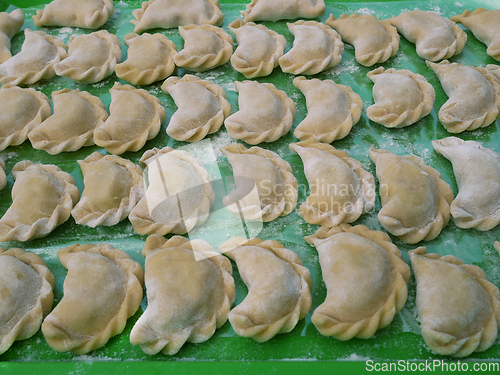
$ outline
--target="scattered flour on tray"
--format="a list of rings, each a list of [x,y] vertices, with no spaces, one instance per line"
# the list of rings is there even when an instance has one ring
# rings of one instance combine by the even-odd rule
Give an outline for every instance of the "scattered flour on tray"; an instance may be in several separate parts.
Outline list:
[[[219,149],[228,145],[236,141],[231,137],[227,131],[222,131],[216,136],[211,138],[211,144],[215,151],[215,153],[217,160],[225,160],[225,157]]]
[[[69,37],[74,34],[74,29],[70,27],[64,27],[60,29],[59,30],[59,34],[55,36],[58,39],[62,41],[69,41]]]
[[[353,353],[346,357],[337,359],[340,361],[366,361],[371,359],[370,357],[362,356],[355,353]]]
[[[355,12],[361,15],[375,15],[376,12],[373,9],[369,8],[363,8],[359,9]]]
[[[224,89],[224,90],[233,92],[237,92],[236,87],[235,89],[234,81],[227,78],[226,74],[227,74],[225,71],[221,70],[217,71],[207,72],[205,76],[205,74],[200,74],[199,76],[200,78],[208,81],[212,81]]]
[[[127,8],[129,4],[122,0],[119,0],[121,1],[115,3],[114,5],[115,9],[117,7]]]
[[[5,161],[6,160],[18,158],[19,154],[15,152],[9,152],[5,154],[2,154],[2,155]]]
[[[163,94],[163,91],[161,90],[161,86],[152,86],[148,88],[147,91],[154,96],[157,96]]]
[[[106,86],[107,82],[106,81],[102,81],[94,84],[92,84],[92,87],[97,88],[104,88],[102,87]]]
[[[330,70],[331,74],[335,76],[346,73],[349,74],[353,74],[357,73],[360,69],[356,62],[352,61],[353,62],[349,62],[343,61],[345,62],[342,62],[338,65]]]
[[[442,10],[440,6],[438,5],[434,5],[430,4],[429,11],[433,11],[440,15],[442,15]]]
[[[119,13],[120,15],[121,11],[120,9],[114,9],[114,11],[111,17],[109,18],[112,19],[118,19],[119,17]]]

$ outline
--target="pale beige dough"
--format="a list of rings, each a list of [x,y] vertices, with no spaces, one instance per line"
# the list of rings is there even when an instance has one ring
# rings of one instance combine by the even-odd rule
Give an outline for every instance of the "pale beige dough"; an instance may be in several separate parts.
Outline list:
[[[128,318],[135,314],[140,305],[143,297],[144,272],[139,263],[132,260],[128,254],[106,243],[78,245],[74,244],[58,251],[57,255],[62,264],[68,271],[63,285],[64,289],[63,297],[52,311],[45,319],[42,325],[42,331],[45,338],[50,347],[59,352],[71,351],[76,354],[82,355],[104,346],[110,338],[122,332],[125,327]]]
[[[407,40],[416,45],[416,52],[421,58],[432,61],[437,61],[449,58],[460,53],[465,45],[467,40],[467,35],[455,22],[432,11],[412,10],[401,14],[388,20],[393,25],[397,28],[399,33],[404,36]]]
[[[482,269],[474,265],[465,264],[457,257],[450,255],[441,256],[435,253],[427,254],[424,246],[408,252],[417,284],[416,289],[416,306],[421,325],[422,335],[428,347],[437,354],[458,357],[465,357],[474,352],[486,351],[496,341],[500,319],[500,294],[498,288],[490,282]]]
[[[226,129],[233,138],[242,140],[249,144],[254,145],[264,142],[272,142],[278,139],[285,134],[291,129],[296,112],[296,108],[294,103],[287,95],[284,91],[277,89],[272,83],[261,83],[254,81],[236,81],[235,86],[239,93],[238,103],[240,109],[225,120]]]
[[[55,74],[54,65],[67,57],[66,47],[64,43],[58,39],[41,31],[32,31],[29,29],[24,29],[25,39],[21,47],[21,51],[0,65],[0,85],[10,84],[13,85],[28,85],[33,84],[41,80],[52,78]]]
[[[215,199],[215,194],[211,184],[211,178],[203,164],[184,150],[175,150],[169,146],[160,150],[155,148],[145,152],[140,161],[145,170],[145,177],[148,183],[144,196],[129,215],[129,219],[138,234],[155,234],[164,235],[169,233],[180,234],[186,234],[197,225],[201,224],[207,220],[212,205]]]
[[[286,19],[311,18],[319,17],[324,14],[325,6],[324,0],[251,0],[251,2],[247,5],[246,10],[241,12],[245,22],[258,21],[276,21]]]
[[[119,155],[127,151],[137,151],[145,145],[146,141],[155,137],[158,133],[166,117],[166,112],[160,100],[145,90],[136,88],[130,85],[124,85],[116,82],[110,90],[111,96],[110,115],[106,121],[94,131],[94,140],[95,144],[101,147],[105,147],[108,152]]]
[[[158,235],[151,235],[147,239],[142,252],[145,258],[145,279],[148,305],[143,314],[135,324],[130,335],[130,342],[134,345],[140,345],[143,351],[150,355],[161,353],[167,355],[175,355],[186,342],[201,343],[211,338],[216,329],[222,326],[226,321],[235,296],[235,289],[231,263],[227,258],[218,253],[204,240],[189,240],[180,236],[174,236],[168,240]]]
[[[192,24],[199,25],[205,24],[220,25],[223,21],[224,15],[221,10],[218,0],[150,0],[142,3],[142,7],[133,11],[132,14],[136,19],[129,21],[135,26],[133,33],[140,33],[147,29],[160,28],[168,29]]]
[[[445,92],[449,98],[440,109],[438,115],[441,124],[451,133],[459,133],[465,131],[470,131],[490,125],[500,116],[500,82],[491,72],[491,70],[485,68],[468,66],[457,63],[451,63],[446,60],[439,63],[426,62],[427,64],[437,75]]]
[[[78,201],[79,193],[72,176],[54,165],[44,164],[35,164],[27,160],[16,163],[11,172],[15,180],[12,190],[12,204],[0,220],[0,242],[9,241],[25,241],[46,236],[69,218],[71,210]]]
[[[108,116],[104,105],[100,99],[85,91],[64,89],[52,92],[52,97],[54,113],[30,131],[28,135],[33,148],[47,151],[50,155],[58,154],[64,151],[75,151],[84,146],[89,146],[94,145],[94,129],[102,125]]]
[[[459,192],[451,204],[451,214],[456,225],[461,228],[473,228],[483,231],[489,230],[500,224],[500,155],[492,150],[475,141],[464,141],[455,137],[450,137],[439,140],[431,141],[435,151],[442,155],[452,162],[453,168]]]
[[[371,210],[375,203],[375,178],[365,170],[360,162],[350,157],[346,152],[338,150],[329,144],[321,143],[313,139],[290,144],[290,149],[299,154],[303,162],[305,175],[308,182],[310,193],[306,200],[300,207],[300,214],[306,222],[328,227],[332,227],[344,222],[349,223],[355,221],[363,214]]]
[[[6,61],[12,57],[11,50],[11,39],[18,33],[24,22],[24,14],[22,9],[15,9],[9,13],[7,12],[0,12],[0,64]]]
[[[435,91],[432,85],[428,82],[424,76],[405,69],[399,70],[392,68],[385,70],[382,66],[366,74],[375,84],[373,88],[373,95],[375,103],[366,109],[366,113],[369,119],[390,128],[399,128],[411,125],[428,115],[432,111],[435,98]]]
[[[349,86],[340,85],[331,80],[324,80],[314,79],[308,80],[304,77],[296,77],[293,81],[294,86],[298,88],[306,96],[307,114],[306,118],[302,122],[298,124],[294,131],[294,135],[300,140],[315,139],[321,142],[330,143],[336,140],[341,139],[348,135],[354,125],[360,120],[363,104],[360,96],[353,91]]]
[[[7,182],[7,178],[5,170],[5,164],[4,160],[0,158],[0,190],[1,190],[5,187]]]
[[[202,72],[224,64],[230,60],[233,50],[233,38],[223,29],[216,26],[204,24],[205,25],[188,25],[179,27],[179,32],[184,41],[184,48],[173,56],[174,61],[177,66],[195,72]]]
[[[450,218],[450,204],[453,199],[453,192],[450,186],[441,178],[441,174],[435,169],[427,165],[422,158],[414,155],[396,155],[386,150],[381,149],[377,150],[371,146],[369,152],[370,157],[376,165],[376,174],[380,184],[380,197],[382,207],[378,214],[379,221],[386,230],[397,237],[405,243],[414,244],[423,240],[431,240],[437,237]]]
[[[235,35],[238,45],[231,58],[231,63],[234,69],[242,74],[247,78],[253,78],[267,76],[279,65],[279,59],[284,53],[286,46],[286,40],[284,36],[270,29],[263,25],[251,22],[245,23],[240,19],[237,19],[229,25],[229,30]]]
[[[486,67],[490,73],[491,73],[500,80],[500,67],[499,65],[491,64],[487,64]]]
[[[16,86],[8,85],[4,85],[0,90],[0,151],[11,145],[18,145],[24,142],[28,137],[29,132],[51,115],[50,101],[45,94],[32,88],[20,88]]]
[[[388,326],[396,315],[405,305],[407,298],[407,283],[410,277],[410,269],[402,259],[400,250],[391,242],[389,235],[379,231],[374,231],[363,225],[351,226],[346,223],[332,228],[321,227],[314,235],[306,236],[305,240],[317,249],[324,283],[327,289],[326,300],[313,311],[311,320],[320,333],[325,336],[331,336],[341,340],[348,340],[354,337],[365,339],[371,338],[377,330]]]
[[[114,35],[105,30],[100,30],[89,34],[84,34],[75,37],[71,35],[68,46],[68,57],[62,61],[54,65],[54,70],[57,75],[69,78],[74,81],[87,84],[96,83],[104,79],[113,74],[115,66],[122,58],[120,40]]]
[[[457,15],[450,18],[454,22],[460,23],[470,30],[476,38],[486,45],[487,47],[486,53],[496,60],[500,61],[500,9],[487,10],[487,9],[480,7],[472,12],[465,10],[461,15]]]
[[[37,255],[18,248],[12,248],[8,250],[0,248],[0,355],[10,348],[14,341],[27,339],[37,333],[45,316],[50,312],[53,302],[53,289],[55,282],[54,277],[43,260]]]
[[[176,52],[176,46],[172,41],[162,34],[158,33],[152,34],[145,33],[140,36],[134,33],[125,36],[124,43],[128,46],[127,59],[123,62],[115,65],[115,72],[117,77],[135,85],[148,85],[154,82],[162,80],[170,76],[175,71],[175,64],[173,58]]]
[[[178,109],[172,116],[167,127],[166,131],[169,136],[176,140],[192,142],[203,139],[207,135],[216,132],[222,125],[231,112],[231,107],[226,97],[224,89],[216,84],[206,80],[202,80],[194,75],[186,74],[182,78],[176,77],[170,77],[161,86],[162,90],[172,96]]]
[[[234,143],[220,149],[226,156],[232,167],[236,185],[236,189],[223,198],[223,203],[231,213],[245,221],[258,221],[267,222],[288,214],[292,212],[296,205],[298,196],[298,182],[294,176],[290,164],[271,151],[255,146],[247,149],[241,144]]]
[[[144,182],[142,176],[142,169],[130,161],[115,155],[104,155],[98,152],[94,152],[83,160],[78,161],[83,173],[84,190],[78,204],[72,209],[71,214],[77,223],[93,227],[100,225],[111,226],[127,218],[129,214],[144,194]]]
[[[233,328],[238,335],[251,338],[258,342],[266,342],[278,334],[292,331],[300,320],[307,315],[311,307],[312,300],[311,296],[312,282],[309,269],[302,265],[302,261],[296,253],[284,247],[280,242],[273,240],[264,241],[258,238],[248,240],[240,237],[234,237],[219,247],[219,251],[227,255],[236,262],[240,276],[248,288],[248,293],[242,302],[229,312],[229,320]]]
[[[97,29],[104,25],[114,11],[113,0],[54,0],[45,6],[44,10],[37,10],[36,15],[32,16],[34,22],[36,27],[47,26],[65,26],[92,29]]]
[[[400,38],[398,33],[396,27],[392,26],[388,20],[378,20],[375,16],[366,14],[362,15],[354,13],[350,15],[343,14],[337,19],[331,14],[325,23],[337,31],[341,36],[343,41],[354,46],[355,52],[355,58],[358,63],[368,67],[378,63],[383,63],[398,52]]]
[[[339,64],[341,60],[344,49],[344,45],[339,34],[330,27],[322,23],[314,21],[299,21],[287,24],[290,31],[295,37],[292,48],[289,51],[279,58],[279,64],[283,72],[298,75],[314,75]]]

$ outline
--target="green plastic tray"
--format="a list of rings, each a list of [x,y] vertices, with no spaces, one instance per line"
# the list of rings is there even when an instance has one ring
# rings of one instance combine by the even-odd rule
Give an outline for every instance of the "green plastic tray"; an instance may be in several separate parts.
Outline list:
[[[173,371],[189,373],[256,370],[260,372],[275,369],[295,372],[313,369],[321,370],[364,369],[366,360],[385,361],[451,359],[435,355],[428,350],[421,335],[415,307],[415,282],[413,278],[409,282],[408,302],[389,327],[378,332],[369,340],[354,339],[344,342],[321,336],[310,321],[311,313],[290,333],[279,335],[263,344],[236,335],[228,322],[209,340],[200,344],[187,343],[175,356],[148,355],[129,342],[130,331],[148,303],[144,300],[138,311],[128,322],[124,331],[110,340],[105,346],[84,356],[56,352],[47,345],[40,331],[30,339],[17,342],[0,357],[0,372],[14,370],[29,373],[65,373],[69,371],[115,372],[119,370],[127,372],[143,371],[160,372]],[[431,141],[450,135],[437,120],[437,111],[447,99],[436,76],[415,53],[415,46],[402,37],[398,54],[382,65],[387,68],[409,69],[426,77],[436,90],[436,102],[430,115],[410,127],[399,129],[388,129],[367,119],[365,113],[346,138],[332,143],[336,148],[344,150],[361,162],[368,171],[375,175],[375,167],[367,155],[370,145],[390,150],[397,154],[413,154],[423,157],[429,165],[437,169],[457,194],[457,188],[451,164],[432,149]],[[234,141],[223,127],[204,142],[189,144],[171,139],[164,133],[169,119],[177,109],[171,97],[161,91],[160,82],[144,88],[160,99],[166,108],[167,118],[158,136],[138,152],[121,155],[137,163],[144,151],[153,147],[185,147],[202,161],[215,179],[218,199],[210,220],[190,235],[207,239],[215,246],[242,229],[238,221],[230,221],[219,199],[232,189],[230,164],[217,149]],[[307,183],[300,158],[288,149],[289,143],[297,141],[292,131],[278,141],[260,146],[276,152],[291,164],[300,186],[297,209],[289,215],[264,224],[262,230],[250,226],[246,229],[263,239],[275,239],[296,252],[311,272],[313,280],[313,310],[324,300],[326,292],[322,279],[316,250],[305,242],[303,237],[314,233],[318,227],[306,223],[298,213],[298,207],[307,197]],[[112,227],[90,228],[78,225],[71,218],[45,238],[22,243],[13,242],[1,244],[6,248],[20,247],[38,254],[45,260],[56,279],[55,304],[62,298],[62,287],[66,271],[55,256],[58,250],[75,242],[84,243],[108,242],[125,251],[143,266],[144,262],[141,252],[146,237],[136,234],[128,220]],[[492,282],[500,286],[500,256],[493,247],[493,242],[500,238],[500,227],[487,232],[459,229],[451,221],[435,240],[419,244],[427,246],[428,251],[459,256],[463,261],[481,266]],[[337,17],[344,13],[372,14],[382,19],[413,9],[433,10],[447,17],[481,6],[491,9],[498,7],[498,1],[491,0],[358,2],[327,2],[326,14],[318,19],[324,22],[330,13]],[[75,178],[79,189],[83,190],[82,175],[77,162],[95,151],[106,152],[98,147],[87,147],[75,152],[52,156],[44,151],[34,150],[28,141],[19,146],[10,147],[0,153],[8,174],[16,162],[27,158],[38,163],[56,164]],[[367,68],[355,62],[353,48],[346,44],[342,61],[338,66],[315,76],[351,86],[362,97],[365,108],[373,103],[371,82],[365,74],[378,66]],[[113,76],[95,85],[78,84],[58,76],[34,86],[49,96],[51,92],[65,87],[85,90],[99,97],[109,107],[110,99],[109,90],[118,77]],[[131,11],[142,5],[138,0],[115,1],[115,13],[103,27],[121,39],[133,30]],[[286,92],[296,102],[297,110],[294,127],[307,115],[304,96],[291,84],[294,76],[282,73],[278,66],[270,76],[258,78],[258,82],[270,82]],[[221,85],[225,89],[234,114],[238,107],[234,81],[245,79],[229,65],[225,65],[197,75]],[[486,54],[486,47],[467,30],[468,42],[462,53],[449,61],[478,66],[497,62]],[[464,139],[481,141],[488,147],[500,153],[499,120],[486,128],[457,135]],[[23,28],[36,29],[30,17],[48,1],[15,0],[13,5],[0,0],[0,10],[24,9],[26,20]],[[225,29],[245,8],[247,2],[221,0]],[[376,207],[353,224],[364,224],[375,230],[383,230],[376,217],[381,205],[377,196]],[[70,36],[90,32],[81,28],[40,28],[68,42]],[[500,339],[489,350],[471,355],[470,359],[492,361],[500,360]],[[13,201],[10,196],[13,180],[9,174],[7,187],[0,192],[0,214],[4,213]],[[294,40],[284,21],[264,24],[287,37],[288,50]],[[247,290],[233,263],[237,295],[235,305],[242,301]],[[180,51],[183,43],[177,30],[152,30],[163,33],[173,40]],[[405,261],[409,262],[407,251],[416,248],[391,237],[401,250]],[[19,51],[24,37],[22,31],[13,38],[13,54]],[[190,73],[178,68],[174,75]],[[126,56],[126,47],[122,42],[123,60]]]

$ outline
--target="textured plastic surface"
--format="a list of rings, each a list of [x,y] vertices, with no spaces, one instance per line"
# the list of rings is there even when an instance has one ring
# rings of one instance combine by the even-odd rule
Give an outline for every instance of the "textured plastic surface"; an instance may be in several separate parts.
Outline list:
[[[411,277],[407,305],[388,327],[379,331],[369,340],[354,339],[344,342],[321,336],[310,321],[311,312],[291,333],[279,335],[265,344],[238,337],[227,322],[207,343],[187,344],[175,356],[147,355],[128,341],[131,328],[146,306],[146,299],[121,334],[113,338],[102,348],[85,356],[55,352],[46,343],[40,331],[30,339],[17,342],[0,357],[0,369],[8,369],[12,362],[44,362],[50,372],[47,362],[62,361],[75,364],[75,369],[81,368],[81,362],[112,361],[187,361],[238,361],[299,360],[367,360],[430,359],[443,358],[428,351],[421,336],[415,306],[415,281]],[[441,172],[456,194],[457,190],[451,164],[432,149],[431,142],[449,135],[437,119],[437,111],[447,99],[436,76],[416,54],[414,45],[401,37],[399,53],[381,66],[409,69],[426,77],[436,90],[436,102],[430,115],[412,126],[401,129],[387,129],[368,120],[364,111],[361,119],[346,138],[332,143],[336,148],[347,151],[351,156],[362,162],[367,170],[375,175],[375,168],[368,156],[368,147],[385,148],[397,154],[413,154],[423,157],[427,163]],[[145,237],[136,234],[128,220],[112,227],[89,228],[77,225],[72,218],[45,238],[24,243],[3,243],[3,247],[19,247],[40,254],[56,277],[55,303],[61,299],[63,282],[66,272],[56,257],[57,250],[73,243],[100,242],[105,241],[125,251],[143,265],[144,261],[141,252]],[[292,131],[278,141],[260,146],[276,152],[291,163],[300,187],[297,209],[291,214],[266,224],[258,236],[263,239],[276,239],[299,254],[304,264],[310,269],[313,279],[313,311],[324,299],[326,292],[323,284],[316,251],[305,242],[303,236],[315,233],[317,226],[307,224],[298,214],[298,207],[306,199],[308,187],[300,158],[288,150],[288,144],[296,141]],[[492,243],[500,237],[500,227],[487,232],[459,229],[451,221],[436,240],[423,243],[430,252],[456,255],[464,261],[482,267],[492,282],[500,286],[500,258]],[[372,14],[382,19],[413,9],[432,10],[448,17],[483,6],[492,10],[499,5],[493,0],[441,1],[353,2],[327,2],[326,14],[318,19],[324,22],[330,13],[337,17],[344,13]],[[87,147],[75,152],[52,156],[43,151],[34,150],[28,141],[19,146],[11,147],[0,153],[0,157],[5,160],[8,174],[16,162],[27,158],[35,162],[56,164],[75,177],[79,190],[83,189],[82,175],[77,162],[95,151],[106,152],[98,147]],[[379,65],[367,69],[355,61],[353,48],[346,44],[342,61],[338,66],[315,76],[351,86],[363,99],[364,109],[373,103],[372,90],[373,84],[365,74]],[[208,137],[208,142],[188,146],[193,154],[208,165],[212,175],[222,177],[217,184],[219,201],[230,189],[231,166],[217,149],[234,141],[223,128]],[[162,100],[167,112],[167,118],[158,136],[139,151],[122,155],[136,163],[144,151],[153,147],[184,147],[188,143],[175,141],[166,135],[165,128],[176,107],[171,97],[161,91],[161,82],[144,88]],[[108,108],[110,101],[109,90],[118,77],[113,76],[95,85],[78,84],[57,76],[34,87],[47,94],[65,87],[85,90],[101,98]],[[131,11],[142,5],[138,0],[115,1],[115,13],[103,27],[121,39],[133,30]],[[225,89],[234,114],[238,107],[234,81],[245,79],[228,64],[196,75],[219,84]],[[258,82],[270,82],[286,92],[296,102],[297,110],[294,127],[306,116],[305,98],[292,84],[294,76],[282,73],[278,66],[270,76],[258,78]],[[468,42],[462,53],[449,61],[478,66],[497,62],[486,54],[486,47],[467,30]],[[479,141],[500,153],[499,119],[487,128],[460,134],[462,139]],[[211,237],[216,245],[229,235],[225,221],[217,222],[217,211],[211,220],[198,231],[198,236]],[[221,0],[225,30],[245,7],[245,3]],[[40,29],[68,42],[70,36],[90,32],[87,30],[65,27]],[[380,202],[377,197],[375,209],[361,217],[355,224],[364,224],[375,230],[382,230],[377,218]],[[28,0],[20,0],[15,4],[24,7],[26,19],[23,28],[36,29],[31,18],[37,9],[43,9],[43,5],[30,6]],[[474,353],[471,358],[497,361],[500,357],[500,345],[499,340],[484,353]],[[7,187],[0,192],[0,214],[4,213],[11,203],[12,176],[9,175]],[[293,39],[284,21],[264,24],[285,36],[290,49]],[[237,294],[235,305],[244,298],[246,290],[233,263]],[[177,30],[150,30],[162,32],[174,41],[180,51],[183,42]],[[13,52],[17,54],[24,39],[22,31],[13,38]],[[393,237],[394,242],[402,250],[405,261],[409,261],[406,252],[416,247],[402,243]],[[207,148],[215,150],[215,162],[204,154]],[[178,68],[174,75],[190,73]],[[9,5],[0,0],[0,10]],[[220,203],[214,207],[218,212],[223,210]],[[122,43],[125,60],[127,47]],[[16,6],[10,5],[6,10],[11,11]],[[155,365],[149,369],[161,369]]]

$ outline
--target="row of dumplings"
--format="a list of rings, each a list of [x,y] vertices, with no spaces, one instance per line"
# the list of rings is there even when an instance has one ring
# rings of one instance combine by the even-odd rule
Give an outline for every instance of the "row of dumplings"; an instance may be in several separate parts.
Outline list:
[[[223,244],[217,253],[205,240],[189,240],[178,235],[168,239],[152,234],[146,240],[142,253],[145,258],[145,270],[124,252],[106,243],[69,246],[58,251],[57,256],[67,271],[62,298],[52,310],[54,277],[41,257],[20,249],[0,250],[0,270],[1,288],[6,299],[0,312],[5,323],[0,328],[0,354],[8,350],[14,341],[30,338],[41,328],[47,343],[56,351],[84,354],[104,346],[110,338],[121,333],[124,329],[128,318],[135,314],[143,300],[143,287],[145,283],[148,305],[130,332],[130,344],[139,345],[145,353],[175,355],[186,342],[200,343],[209,339],[228,319],[237,334],[261,342],[268,341],[277,334],[290,332],[310,311],[312,304],[312,281],[309,269],[303,265],[298,255],[275,240],[247,239],[235,237]],[[400,251],[385,233],[371,230],[364,225],[352,226],[345,224],[331,228],[320,228],[317,233],[305,239],[318,250],[323,280],[327,289],[326,299],[312,313],[311,321],[322,335],[346,341],[354,337],[369,339],[380,329],[389,325],[406,303],[411,268],[402,260]],[[500,318],[500,292],[479,267],[466,264],[456,257],[427,254],[424,246],[408,252],[417,282],[416,297],[423,338],[430,349],[441,355],[464,357],[474,352],[487,350],[496,340]],[[221,252],[235,262],[248,293],[240,304],[231,309],[236,294],[231,262]]]
[[[500,212],[498,208],[500,200],[500,155],[476,141],[464,141],[454,136],[431,142],[435,150],[452,162],[453,168],[459,191],[455,199],[451,188],[442,178],[437,170],[427,165],[423,159],[414,155],[396,155],[387,150],[370,148],[369,155],[376,167],[376,173],[380,186],[379,191],[382,206],[378,214],[379,221],[386,230],[404,242],[411,244],[435,239],[452,216],[456,225],[461,228],[473,228],[483,231],[489,230],[500,224]],[[312,141],[304,141],[299,143],[289,145],[291,149],[299,154],[303,161],[305,174],[310,188],[310,195],[300,207],[300,215],[309,223],[329,227],[354,222],[364,213],[373,209],[375,201],[375,179],[358,161],[350,157],[346,152],[337,150],[332,146]]]
[[[46,151],[51,154],[77,150],[84,146],[98,145],[115,154],[120,154],[126,151],[136,151],[143,147],[147,140],[157,135],[166,117],[165,110],[160,100],[145,90],[137,89],[130,85],[121,85],[117,81],[110,91],[112,100],[109,117],[102,100],[85,91],[65,89],[52,92],[52,98],[54,110],[52,115],[49,100],[43,93],[31,88],[21,88],[9,85],[3,86],[0,90],[0,106],[3,110],[0,148],[4,150],[7,146],[22,144],[28,137],[34,148]]]
[[[128,34],[124,39],[124,43],[129,47],[127,59],[121,63],[122,54],[119,38],[105,30],[98,31],[70,38],[67,53],[63,42],[41,31],[25,30],[25,39],[21,52],[0,64],[0,84],[29,85],[41,80],[50,78],[55,74],[86,84],[96,83],[116,72],[117,77],[136,85],[147,85],[166,78],[172,74],[176,66],[197,72],[202,72],[226,63],[230,60],[234,68],[249,78],[269,75],[279,63],[283,71],[295,74],[315,74],[337,65],[341,60],[344,47],[339,35],[327,25],[314,21],[298,21],[288,26],[296,37],[293,48],[285,54],[286,41],[284,37],[262,25],[250,24],[242,24],[240,19],[230,24],[230,29],[237,37],[239,45],[233,56],[233,38],[220,27],[209,25],[188,25],[179,27],[179,31],[184,40],[184,48],[178,52],[174,43],[162,34]]]
[[[343,15],[337,21],[331,15],[327,22],[340,33],[347,42],[355,46],[357,59],[361,64],[369,66],[386,60],[397,52],[399,39],[393,26],[407,39],[417,45],[417,52],[422,58],[433,61],[448,58],[460,52],[466,41],[466,35],[454,22],[459,22],[472,31],[476,38],[488,46],[487,54],[498,60],[500,56],[500,33],[498,27],[500,20],[500,10],[489,11],[484,8],[479,8],[472,12],[466,10],[463,14],[447,19],[434,12],[417,10],[404,13],[400,16],[378,22],[376,18],[370,15]],[[140,33],[151,28],[174,28],[191,24],[200,25],[205,24],[220,25],[224,17],[217,0],[191,0],[178,3],[171,0],[151,0],[143,3],[141,8],[133,11],[134,33]],[[39,10],[33,18],[36,26],[69,26],[95,29],[101,27],[113,12],[113,4],[110,0],[75,1],[54,0],[43,11]],[[247,10],[241,12],[245,23],[260,21],[276,21],[285,19],[314,18],[324,14],[325,4],[323,0],[282,1],[278,5],[270,0],[252,0],[247,6]]]
[[[46,236],[72,215],[77,223],[93,227],[100,225],[112,226],[128,217],[138,234],[185,234],[208,219],[215,197],[211,177],[201,162],[185,151],[166,147],[146,151],[139,162],[146,172],[147,185],[144,185],[142,168],[116,155],[106,155],[96,152],[79,162],[84,178],[84,188],[81,198],[72,176],[54,165],[36,164],[29,161],[18,162],[11,171],[15,181],[12,191],[12,204],[0,220],[0,241],[25,241]],[[442,178],[437,170],[427,165],[423,159],[414,155],[396,155],[386,150],[370,148],[369,155],[375,164],[382,206],[378,214],[379,221],[387,231],[408,244],[435,239],[452,216],[456,225],[461,228],[474,228],[481,231],[489,230],[500,224],[500,155],[474,141],[464,141],[453,136],[433,142],[434,149],[452,162],[459,190],[455,200],[451,188]],[[327,144],[310,140],[291,144],[290,149],[302,158],[310,195],[300,206],[299,213],[306,222],[324,227],[332,227],[356,221],[362,214],[371,211],[375,204],[375,179],[357,160]],[[298,183],[289,164],[275,153],[257,146],[247,149],[242,144],[231,144],[221,149],[231,164],[237,187],[223,199],[223,203],[234,216],[246,221],[268,222],[290,213],[295,209],[298,198]],[[2,186],[6,181],[4,172]]]
[[[0,90],[0,107],[2,114],[0,121],[0,151],[11,145],[18,145],[29,139],[34,148],[44,150],[51,154],[77,150],[84,146],[97,145],[114,154],[140,150],[148,140],[156,137],[166,118],[166,111],[159,99],[145,90],[116,82],[110,90],[111,95],[110,116],[100,99],[85,91],[65,89],[52,92],[54,113],[51,114],[49,99],[42,93],[31,88],[4,85]],[[234,82],[239,94],[239,110],[232,114],[224,89],[210,81],[187,74],[182,77],[170,77],[162,84],[162,90],[173,97],[177,110],[169,120],[166,132],[172,139],[191,142],[197,141],[219,130],[223,123],[231,136],[252,145],[275,141],[291,130],[296,114],[295,104],[284,91],[277,89],[273,84],[250,81]],[[451,63],[445,60],[439,63],[427,62],[437,75],[449,98],[439,111],[439,120],[450,133],[474,130],[491,124],[500,116],[500,66],[491,64],[484,68]],[[308,112],[306,118],[295,127],[294,134],[299,140],[313,139],[327,143],[346,137],[360,118],[363,105],[361,98],[349,86],[337,84],[331,80],[307,79],[301,76],[294,79],[293,84],[305,95]],[[402,127],[413,124],[431,112],[435,98],[434,88],[423,76],[407,70],[387,69],[380,67],[368,73],[368,77],[374,82],[373,95],[375,103],[366,108],[368,118],[389,128]]]
[[[9,59],[0,61],[0,83],[28,85],[57,74],[82,83],[96,83],[109,76],[115,71],[118,77],[137,85],[146,85],[167,78],[177,66],[198,72],[204,71],[226,63],[231,59],[232,66],[247,78],[252,78],[269,75],[278,64],[285,73],[313,75],[335,66],[341,61],[344,48],[342,39],[355,46],[355,59],[362,65],[369,66],[384,62],[397,53],[399,46],[399,36],[397,30],[417,45],[417,54],[426,60],[435,61],[449,58],[461,51],[467,38],[465,33],[458,25],[434,12],[414,10],[391,19],[379,21],[376,17],[369,15],[342,15],[338,20],[331,15],[325,24],[315,21],[298,21],[287,25],[295,38],[292,49],[285,54],[286,42],[284,37],[262,25],[237,19],[230,24],[229,28],[237,38],[238,46],[233,55],[233,41],[230,35],[220,27],[207,24],[179,26],[179,31],[185,42],[184,48],[177,53],[175,44],[162,34],[128,34],[123,41],[129,48],[127,59],[121,64],[121,46],[117,37],[103,30],[70,38],[67,53],[63,42],[40,31],[25,30],[25,40],[21,52]],[[23,17],[18,24],[18,9],[9,14],[2,13],[12,24],[5,22],[4,38],[6,42],[1,56],[10,57],[10,38],[21,28]],[[458,18],[463,22],[476,14],[480,15],[487,14],[486,20],[493,25],[500,23],[500,10],[488,11],[482,8],[466,17]],[[500,55],[498,44],[499,36],[486,35],[479,39],[492,41],[492,47],[487,50],[490,55]],[[479,22],[482,31],[490,29]]]

